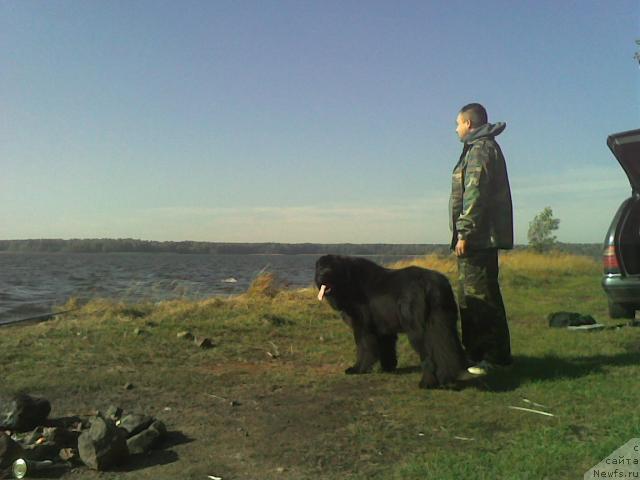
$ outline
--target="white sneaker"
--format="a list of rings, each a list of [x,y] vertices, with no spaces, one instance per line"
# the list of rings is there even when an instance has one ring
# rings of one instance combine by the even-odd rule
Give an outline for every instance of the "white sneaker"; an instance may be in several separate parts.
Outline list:
[[[468,372],[474,375],[480,376],[487,375],[489,371],[493,368],[493,365],[483,359],[482,361],[477,364],[472,366],[467,369]]]

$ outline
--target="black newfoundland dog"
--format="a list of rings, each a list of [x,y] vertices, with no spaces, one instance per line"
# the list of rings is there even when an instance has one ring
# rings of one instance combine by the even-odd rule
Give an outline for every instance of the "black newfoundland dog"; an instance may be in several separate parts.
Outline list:
[[[315,281],[319,289],[318,300],[326,299],[334,309],[340,311],[345,322],[352,328],[357,349],[356,363],[346,370],[347,374],[369,373],[379,360],[383,371],[394,371],[397,365],[396,346],[397,333],[406,333],[412,346],[419,353],[423,374],[419,387],[428,388],[453,384],[465,378],[467,365],[456,327],[458,312],[451,286],[446,277],[438,272],[414,266],[395,270],[384,268],[366,259],[333,255],[324,255],[316,262]]]

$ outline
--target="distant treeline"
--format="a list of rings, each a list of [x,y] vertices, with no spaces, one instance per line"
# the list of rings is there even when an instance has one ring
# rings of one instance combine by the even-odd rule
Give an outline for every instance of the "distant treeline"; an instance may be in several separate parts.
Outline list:
[[[208,254],[318,254],[331,253],[345,255],[414,255],[437,254],[446,255],[450,253],[448,245],[440,244],[353,244],[347,243],[337,244],[291,243],[227,243],[184,241],[176,242],[164,242],[133,239],[29,239],[27,240],[0,240],[0,252],[93,253],[109,253],[124,252],[157,253]],[[556,249],[567,252],[595,257],[600,257],[603,247],[599,244],[568,244],[558,243]],[[516,246],[517,250],[527,246]]]
[[[449,248],[445,245],[413,244],[324,244],[302,243],[291,244],[283,243],[228,243],[185,241],[175,242],[170,241],[164,242],[133,239],[73,239],[69,240],[55,239],[31,239],[27,240],[0,240],[0,251],[17,252],[105,253],[126,252],[151,253],[217,254],[306,254],[329,253],[348,255],[422,255],[426,253],[447,253]]]

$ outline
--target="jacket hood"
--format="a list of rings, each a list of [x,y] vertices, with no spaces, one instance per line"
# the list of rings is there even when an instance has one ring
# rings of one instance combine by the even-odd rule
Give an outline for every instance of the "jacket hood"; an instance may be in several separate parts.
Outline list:
[[[486,123],[468,133],[462,140],[465,143],[471,143],[482,138],[489,137],[494,137],[502,133],[506,127],[506,122],[499,122],[494,124]]]

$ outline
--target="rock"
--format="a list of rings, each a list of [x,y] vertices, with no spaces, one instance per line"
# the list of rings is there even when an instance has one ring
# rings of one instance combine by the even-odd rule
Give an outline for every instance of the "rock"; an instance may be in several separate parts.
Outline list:
[[[37,427],[32,431],[20,433],[15,433],[12,435],[12,439],[17,442],[24,446],[33,445],[35,444],[37,440],[43,436],[43,427]]]
[[[166,434],[166,426],[161,422],[156,420],[146,429],[136,435],[130,437],[127,441],[127,445],[130,454],[140,454],[145,453],[159,444]]]
[[[204,337],[195,337],[194,341],[197,346],[203,349],[208,349],[214,347],[214,345],[210,338]]]
[[[167,434],[167,430],[165,425],[162,421],[156,420],[154,420],[154,421],[149,428],[152,428],[156,430],[160,435],[161,439],[165,438]]]
[[[33,398],[25,394],[20,394],[7,401],[0,401],[0,429],[22,432],[31,430],[45,422],[51,410],[51,406],[48,400],[45,399]]]
[[[177,338],[189,340],[189,341],[194,340],[194,337],[192,333],[188,331],[182,331],[177,333]]]
[[[105,412],[105,416],[110,419],[114,421],[114,422],[120,419],[123,413],[123,409],[119,407],[114,405],[110,405]]]
[[[127,439],[126,443],[128,450],[131,455],[142,454],[147,452],[151,447],[152,443],[156,440],[157,436],[157,432],[150,429],[147,429],[140,433],[128,439]]]
[[[126,431],[129,437],[133,436],[141,432],[146,429],[154,422],[154,418],[145,415],[135,414],[129,414],[124,416],[117,425]]]
[[[82,418],[77,416],[71,416],[67,417],[63,417],[54,419],[49,419],[47,423],[50,426],[56,427],[60,429],[75,432],[79,432],[85,428],[90,428],[90,423],[86,418]],[[94,416],[99,412],[93,414]]]
[[[72,429],[59,427],[38,427],[32,431],[25,433],[14,433],[11,438],[27,450],[32,450],[37,446],[45,444],[54,446],[58,449],[66,447],[73,447],[77,446],[77,442],[80,432]]]
[[[50,459],[55,458],[58,454],[60,447],[54,443],[48,441],[45,441],[30,445],[24,447],[24,458],[31,460],[41,461]]]
[[[78,451],[76,449],[72,448],[64,448],[59,450],[58,456],[62,461],[67,462],[76,459],[78,455]]]
[[[45,427],[43,430],[43,436],[46,441],[55,444],[59,449],[66,448],[77,447],[78,438],[81,432],[74,430],[55,427]]]
[[[22,456],[23,450],[21,446],[16,442],[9,437],[6,433],[0,431],[0,469],[10,466],[14,461]]]
[[[78,435],[74,433],[58,427],[37,427],[30,435],[30,444],[36,444],[49,443],[57,445],[61,448],[69,444],[73,445],[77,440]]]
[[[96,417],[92,420],[90,429],[82,433],[78,440],[78,449],[81,460],[88,466],[93,469],[102,471],[121,464],[127,460],[128,456],[128,451],[125,436],[121,430],[117,427],[113,421],[100,417]]]

